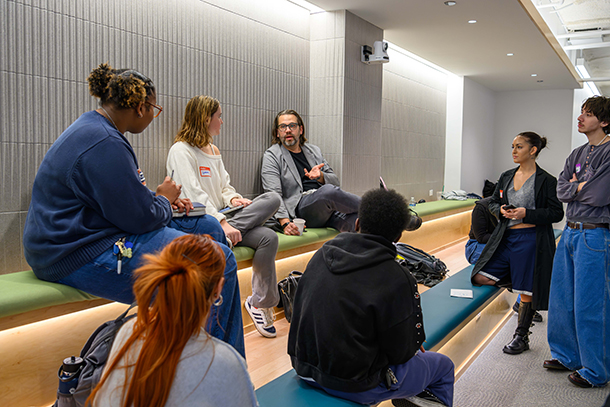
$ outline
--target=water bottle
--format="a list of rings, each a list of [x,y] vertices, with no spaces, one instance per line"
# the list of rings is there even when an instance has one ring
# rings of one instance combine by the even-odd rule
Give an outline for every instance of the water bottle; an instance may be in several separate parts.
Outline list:
[[[58,374],[59,378],[59,382],[58,393],[66,395],[73,393],[77,386],[80,372],[84,366],[84,360],[80,357],[71,356],[63,360],[63,364],[59,370]]]
[[[411,207],[415,207],[417,202],[416,201],[414,197],[411,197],[409,202],[409,206]]]

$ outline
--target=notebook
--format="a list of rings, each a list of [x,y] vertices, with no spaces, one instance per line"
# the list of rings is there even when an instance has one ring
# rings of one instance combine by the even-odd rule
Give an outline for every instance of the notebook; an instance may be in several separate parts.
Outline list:
[[[204,204],[197,202],[192,202],[194,209],[190,210],[188,216],[201,216],[206,214],[206,207]],[[181,214],[178,210],[179,209],[173,209],[173,215],[171,215],[175,218],[182,217],[186,216],[186,212],[183,211]]]

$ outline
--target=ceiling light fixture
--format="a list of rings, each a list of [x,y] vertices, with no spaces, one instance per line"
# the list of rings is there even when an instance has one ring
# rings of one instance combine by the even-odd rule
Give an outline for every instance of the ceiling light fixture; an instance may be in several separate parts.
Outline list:
[[[581,77],[585,79],[590,78],[590,75],[586,67],[584,58],[577,58],[576,61],[575,67]],[[594,82],[586,81],[585,86],[590,90],[593,95],[601,95],[597,87]]]
[[[512,53],[509,53],[505,54],[509,57],[511,57],[515,55]]]
[[[445,1],[444,4],[448,6],[453,6],[457,4],[457,2],[455,1]]]
[[[537,75],[538,74],[534,73],[530,75],[533,77],[537,77]]]
[[[310,11],[310,14],[321,13],[319,12],[324,12],[325,10],[305,0],[289,0],[289,1]]]
[[[473,24],[477,23],[477,20],[469,20],[468,22],[469,24]]]

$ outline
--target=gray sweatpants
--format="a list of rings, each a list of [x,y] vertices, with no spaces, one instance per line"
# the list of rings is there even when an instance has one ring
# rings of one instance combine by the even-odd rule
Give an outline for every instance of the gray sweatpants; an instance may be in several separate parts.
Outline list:
[[[251,305],[257,308],[268,308],[276,306],[279,302],[279,297],[275,264],[275,259],[278,247],[278,237],[276,232],[262,225],[277,212],[281,202],[281,197],[276,192],[267,192],[255,198],[249,206],[235,213],[227,222],[242,233],[242,241],[237,245],[253,248],[255,252],[252,262],[253,273],[252,278],[252,292]]]

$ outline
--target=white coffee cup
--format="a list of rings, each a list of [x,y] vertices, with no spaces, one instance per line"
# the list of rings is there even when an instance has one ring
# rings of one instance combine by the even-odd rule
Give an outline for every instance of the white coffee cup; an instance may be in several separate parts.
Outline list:
[[[305,227],[305,220],[300,218],[295,218],[294,220],[293,218],[293,223],[297,226],[299,231],[299,235],[302,235]]]

